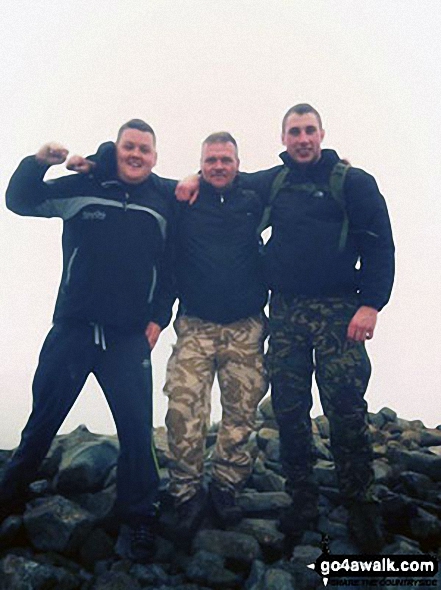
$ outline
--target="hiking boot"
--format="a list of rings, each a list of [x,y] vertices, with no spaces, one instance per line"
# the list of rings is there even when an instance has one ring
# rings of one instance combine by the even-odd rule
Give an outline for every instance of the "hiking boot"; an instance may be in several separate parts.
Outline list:
[[[222,526],[227,526],[235,524],[241,520],[243,516],[243,509],[237,505],[236,498],[234,490],[223,487],[213,481],[210,485],[210,497],[212,506],[217,518]]]
[[[116,554],[122,558],[130,560],[139,563],[148,563],[152,561],[156,551],[156,519],[152,517],[132,527],[127,525],[121,525],[115,549]]]
[[[357,546],[363,553],[370,554],[378,554],[384,546],[385,542],[382,518],[381,517],[379,503],[372,501],[359,501],[348,506],[348,527],[350,535]]]
[[[287,536],[294,538],[300,538],[306,531],[314,528],[317,522],[319,514],[318,507],[318,503],[316,499],[309,499],[301,501],[295,497],[290,505],[281,510],[277,524],[278,530]]]
[[[191,541],[201,524],[205,516],[206,510],[206,492],[200,487],[195,494],[191,498],[177,506],[177,523],[176,532],[178,544],[186,545]]]
[[[25,491],[21,491],[13,496],[9,494],[7,496],[0,488],[0,524],[8,517],[12,515],[22,515],[25,509],[28,496]]]

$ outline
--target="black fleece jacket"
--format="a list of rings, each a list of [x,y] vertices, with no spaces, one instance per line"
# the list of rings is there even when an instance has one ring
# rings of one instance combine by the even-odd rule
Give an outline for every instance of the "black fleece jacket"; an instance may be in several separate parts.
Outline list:
[[[349,220],[349,233],[345,249],[340,253],[338,245],[343,219],[342,210],[330,193],[329,180],[333,167],[340,159],[334,150],[323,150],[319,161],[310,165],[297,165],[285,151],[280,157],[289,170],[285,183],[272,204],[270,222],[272,234],[264,249],[266,277],[272,291],[291,296],[310,298],[356,296],[360,304],[380,310],[389,301],[394,277],[394,243],[386,204],[373,177],[360,169],[351,167],[347,174],[344,185],[345,205]],[[244,175],[246,184],[259,190],[268,201],[272,183],[283,166],[278,166],[269,170]],[[308,183],[321,186],[321,191],[298,190],[299,184],[307,187]]]

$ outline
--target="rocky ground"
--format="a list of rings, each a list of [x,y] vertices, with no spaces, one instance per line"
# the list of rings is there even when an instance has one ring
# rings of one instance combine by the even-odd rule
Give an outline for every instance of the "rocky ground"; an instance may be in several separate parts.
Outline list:
[[[256,459],[253,474],[239,498],[246,517],[230,530],[221,530],[208,518],[187,551],[177,548],[173,541],[173,515],[164,493],[158,550],[153,565],[141,565],[117,558],[113,551],[116,533],[112,510],[115,497],[115,467],[118,450],[117,438],[90,433],[84,426],[56,438],[41,469],[39,480],[32,484],[32,497],[23,516],[9,517],[0,528],[0,590],[167,590],[239,589],[252,590],[311,590],[324,587],[322,580],[316,572],[306,567],[321,555],[325,537],[332,555],[358,555],[357,549],[350,540],[346,524],[347,512],[340,503],[329,445],[329,428],[326,418],[320,416],[313,421],[316,456],[315,473],[320,486],[320,517],[316,530],[305,533],[300,543],[287,553],[286,539],[276,528],[276,517],[279,509],[289,504],[279,462],[279,436],[268,397],[259,408],[258,426],[249,446]],[[381,500],[389,542],[381,553],[388,556],[429,554],[441,561],[441,428],[427,429],[420,420],[408,421],[401,419],[389,408],[369,416],[374,445],[377,494]],[[165,491],[167,483],[167,454],[165,429],[158,428],[155,433],[162,478],[161,487]],[[207,438],[207,460],[216,436],[216,425]],[[0,470],[10,455],[11,451],[0,451]],[[441,578],[430,579],[432,587],[441,587]],[[384,587],[393,585],[391,579],[377,582]],[[353,582],[346,581],[345,587],[360,587]]]

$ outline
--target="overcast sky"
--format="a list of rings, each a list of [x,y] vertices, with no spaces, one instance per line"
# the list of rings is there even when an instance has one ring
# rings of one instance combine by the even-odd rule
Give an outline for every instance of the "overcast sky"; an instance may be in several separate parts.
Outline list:
[[[134,116],[147,120],[158,134],[158,174],[178,178],[198,168],[201,140],[213,131],[228,130],[238,139],[242,169],[252,171],[278,164],[281,120],[287,108],[299,102],[310,102],[321,112],[326,132],[324,147],[330,147],[374,175],[388,203],[397,247],[397,276],[391,303],[381,312],[375,337],[367,346],[374,366],[367,397],[372,412],[388,405],[405,419],[421,419],[429,427],[441,423],[440,305],[441,301],[440,245],[441,130],[441,5],[438,0],[299,0],[149,0],[2,0],[0,24],[1,127],[3,139],[0,154],[0,187],[2,195],[18,162],[50,139],[63,143],[72,153],[93,153],[102,141],[114,138],[120,125]],[[31,406],[31,382],[41,345],[50,325],[61,269],[61,220],[22,218],[6,210],[3,200],[0,209],[0,271],[1,275],[0,342],[0,449],[16,446]],[[64,433],[85,422],[95,432],[114,432],[113,422],[98,386],[91,379],[64,425]],[[167,406],[162,391],[166,360],[175,334],[171,327],[162,336],[153,357],[155,378],[155,424],[162,424]],[[49,175],[63,174],[63,167],[53,167]],[[214,418],[219,419],[219,403],[214,402]],[[316,401],[313,414],[322,413]]]

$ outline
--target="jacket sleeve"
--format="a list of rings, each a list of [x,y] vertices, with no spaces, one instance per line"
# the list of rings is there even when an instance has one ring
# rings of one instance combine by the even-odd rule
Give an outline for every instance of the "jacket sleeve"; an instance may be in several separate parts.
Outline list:
[[[240,176],[241,184],[244,188],[248,188],[255,191],[261,199],[264,205],[268,205],[272,184],[277,175],[283,167],[279,165],[272,168],[251,173],[245,172],[240,172]]]
[[[8,209],[22,216],[50,217],[59,217],[64,219],[71,214],[72,204],[70,197],[81,180],[81,176],[76,174],[64,176],[54,180],[44,181],[44,176],[50,166],[40,164],[33,155],[24,158],[12,176],[6,192],[6,205]]]
[[[51,190],[47,183],[43,180],[49,166],[40,164],[33,155],[24,158],[12,176],[9,183],[6,193],[6,205],[8,209],[19,215],[28,216],[47,216],[42,211],[44,210],[43,203],[51,198]]]
[[[395,250],[389,216],[385,200],[381,194],[374,178],[370,175],[358,169],[351,169],[347,177],[345,187],[346,203],[349,220],[349,231],[356,244],[360,258],[359,280],[360,300],[361,305],[365,305],[380,310],[388,303],[391,294],[394,278],[394,254]]]

